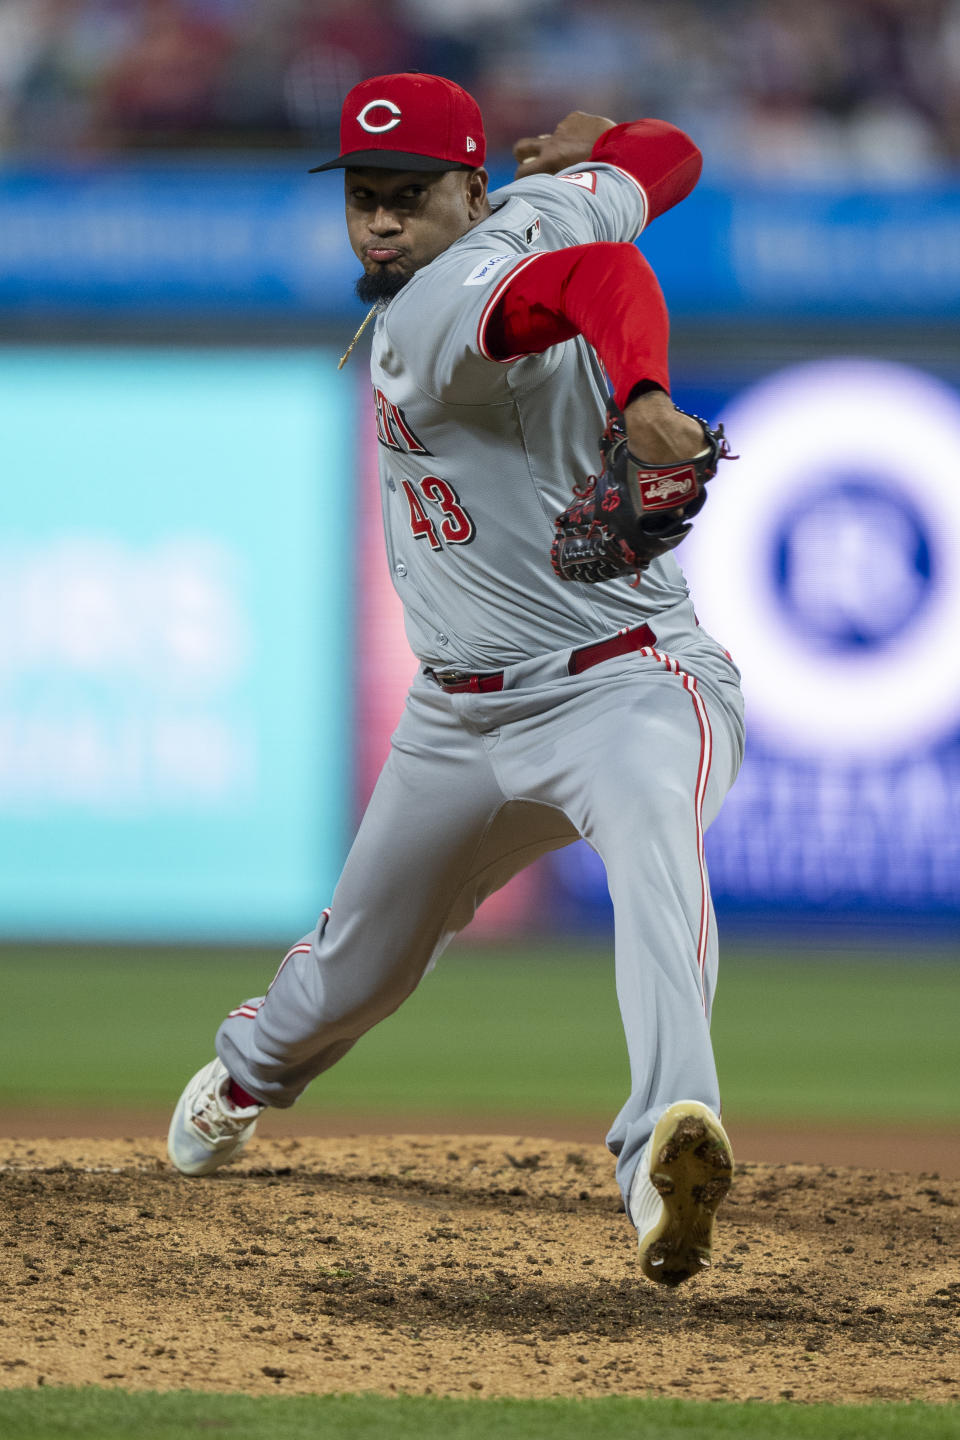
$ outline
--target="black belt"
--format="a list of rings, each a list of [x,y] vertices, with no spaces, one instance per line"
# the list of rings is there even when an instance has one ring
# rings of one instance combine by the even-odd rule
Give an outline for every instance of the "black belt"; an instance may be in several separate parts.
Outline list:
[[[568,663],[568,674],[576,675],[604,661],[648,647],[656,646],[656,637],[648,625],[643,624],[633,629],[622,631],[609,638],[574,650]],[[448,693],[489,693],[502,691],[504,683],[504,671],[481,673],[472,673],[456,670],[432,670],[425,671]]]

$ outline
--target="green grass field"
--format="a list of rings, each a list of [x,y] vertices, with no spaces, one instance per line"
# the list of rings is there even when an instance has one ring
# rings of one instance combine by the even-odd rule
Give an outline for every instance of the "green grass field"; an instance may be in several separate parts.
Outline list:
[[[451,951],[402,1009],[367,1036],[299,1102],[305,1108],[405,1117],[441,1112],[588,1117],[607,1114],[626,1086],[627,1070],[609,956],[604,952],[540,947]],[[902,961],[888,953],[851,959],[849,952],[752,949],[726,953],[714,1020],[714,1038],[726,1106],[741,1119],[878,1122],[924,1119],[942,1124],[960,1117],[960,1088],[956,1081],[956,1033],[960,1010],[960,954],[937,950]],[[9,947],[0,950],[0,979],[4,1001],[0,1018],[0,1099],[6,1107],[22,1104],[88,1108],[170,1106],[188,1076],[212,1055],[215,1026],[233,1003],[263,992],[277,962],[275,953]]]
[[[558,1440],[668,1440],[672,1437],[738,1437],[742,1440],[947,1440],[960,1434],[960,1407],[901,1404],[861,1406],[796,1406],[608,1398],[594,1400],[468,1401],[430,1397],[345,1396],[264,1398],[188,1394],[130,1394],[94,1389],[0,1392],[0,1431],[6,1440],[191,1440],[213,1434],[232,1440],[395,1440]]]

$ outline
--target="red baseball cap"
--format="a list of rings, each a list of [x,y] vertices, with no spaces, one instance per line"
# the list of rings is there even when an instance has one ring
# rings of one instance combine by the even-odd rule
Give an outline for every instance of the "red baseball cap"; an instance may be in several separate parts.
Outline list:
[[[341,114],[340,137],[341,154],[334,159],[311,169],[310,173],[339,168],[372,167],[399,170],[444,171],[452,169],[476,169],[484,163],[486,145],[481,114],[476,101],[455,82],[440,76],[410,72],[373,77],[359,83],[347,94]]]

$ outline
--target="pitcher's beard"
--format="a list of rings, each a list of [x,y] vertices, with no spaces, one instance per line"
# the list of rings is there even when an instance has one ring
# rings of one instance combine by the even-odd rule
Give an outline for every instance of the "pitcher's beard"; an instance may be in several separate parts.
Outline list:
[[[411,277],[409,273],[399,270],[392,273],[385,267],[371,273],[365,272],[356,280],[355,291],[357,296],[363,303],[370,304],[389,301],[399,292]]]

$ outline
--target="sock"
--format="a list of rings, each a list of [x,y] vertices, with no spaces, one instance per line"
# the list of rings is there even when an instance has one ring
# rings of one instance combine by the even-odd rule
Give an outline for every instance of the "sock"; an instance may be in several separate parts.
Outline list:
[[[255,1106],[262,1106],[261,1102],[244,1090],[235,1080],[231,1079],[227,1091],[227,1098],[231,1104],[237,1108],[245,1109]]]

